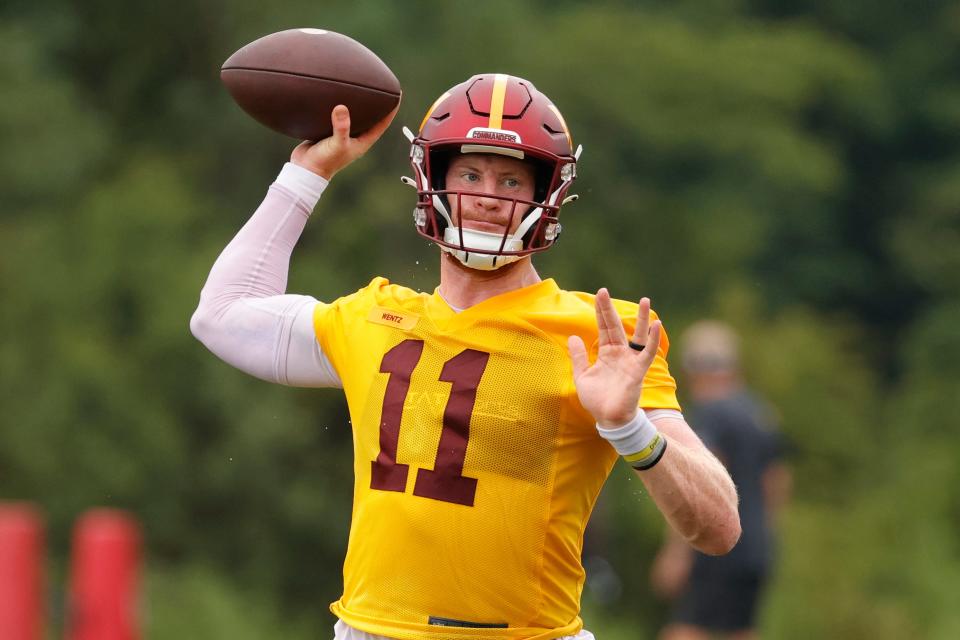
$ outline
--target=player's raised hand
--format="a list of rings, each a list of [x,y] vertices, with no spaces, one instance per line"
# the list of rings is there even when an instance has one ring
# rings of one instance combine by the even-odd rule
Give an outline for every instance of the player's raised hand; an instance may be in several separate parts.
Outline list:
[[[386,130],[399,109],[399,103],[396,108],[376,124],[358,137],[350,137],[350,116],[348,108],[343,105],[336,106],[331,113],[331,120],[333,131],[331,137],[318,141],[303,141],[293,151],[290,158],[292,162],[328,179],[354,161],[364,155]]]
[[[647,297],[640,300],[636,327],[633,335],[628,341],[623,324],[607,291],[604,287],[598,291],[595,301],[598,330],[598,354],[595,362],[590,364],[585,344],[579,336],[571,336],[568,340],[568,347],[573,366],[574,382],[581,402],[602,427],[615,427],[629,422],[636,414],[644,377],[656,356],[661,334],[661,321],[650,321],[650,302]],[[629,343],[643,346],[642,351]]]

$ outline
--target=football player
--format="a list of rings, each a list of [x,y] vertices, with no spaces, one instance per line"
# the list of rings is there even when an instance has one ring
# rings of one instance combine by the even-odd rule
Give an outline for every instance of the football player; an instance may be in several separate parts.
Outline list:
[[[652,564],[651,581],[655,591],[674,602],[669,624],[660,632],[659,640],[708,640],[715,637],[733,640],[755,640],[757,614],[774,567],[776,552],[776,523],[789,495],[793,477],[785,461],[786,443],[778,428],[775,410],[746,384],[740,367],[739,338],[730,326],[714,320],[701,320],[687,329],[681,337],[681,364],[684,371],[690,402],[687,409],[697,434],[725,465],[738,488],[742,533],[740,540],[731,552],[720,558],[697,553],[671,532]]]
[[[330,606],[337,618],[336,638],[444,639],[592,638],[579,617],[579,598],[585,577],[580,558],[585,525],[603,484],[618,456],[630,463],[672,528],[694,547],[708,554],[726,553],[740,533],[736,491],[726,471],[685,423],[667,365],[668,339],[646,297],[636,303],[614,300],[604,288],[595,295],[567,291],[537,273],[530,256],[552,246],[560,233],[559,213],[574,179],[579,152],[557,107],[528,81],[501,73],[474,76],[441,95],[427,112],[417,134],[408,131],[416,192],[415,229],[440,247],[440,285],[431,293],[420,293],[377,276],[363,289],[330,302],[285,293],[290,254],[330,179],[366,151],[388,127],[394,113],[357,139],[349,137],[349,112],[341,105],[332,112],[333,136],[297,147],[255,213],[215,262],[191,322],[192,331],[213,353],[248,373],[284,385],[342,388],[350,411],[354,445],[354,504],[341,598]]]

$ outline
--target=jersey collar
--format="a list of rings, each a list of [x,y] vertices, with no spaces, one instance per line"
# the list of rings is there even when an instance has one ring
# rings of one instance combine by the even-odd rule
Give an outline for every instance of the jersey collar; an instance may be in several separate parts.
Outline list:
[[[550,278],[529,286],[499,294],[458,312],[451,307],[440,295],[438,286],[428,300],[428,311],[432,319],[443,325],[451,328],[474,322],[478,319],[500,315],[516,309],[531,308],[537,301],[546,297],[556,295],[560,290],[555,281]]]

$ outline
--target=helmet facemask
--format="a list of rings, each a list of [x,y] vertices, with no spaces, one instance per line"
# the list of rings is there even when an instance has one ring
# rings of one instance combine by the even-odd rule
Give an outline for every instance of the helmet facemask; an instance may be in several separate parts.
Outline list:
[[[414,216],[416,232],[436,243],[466,266],[481,270],[493,270],[550,247],[561,233],[558,218],[560,206],[576,196],[564,197],[576,175],[576,161],[580,151],[572,154],[566,127],[552,103],[523,79],[488,74],[474,77],[445,94],[430,108],[418,137],[408,130],[404,131],[411,143],[410,159],[415,178],[403,180],[417,189],[418,195]],[[446,189],[446,174],[451,158],[460,153],[496,154],[518,159],[534,165],[534,200],[517,199],[483,192]],[[501,200],[510,213],[509,223],[501,234],[463,228],[459,218],[463,197]],[[495,102],[482,94],[484,87],[500,81],[508,105],[513,101],[526,100],[513,115],[505,114],[497,127],[489,126],[494,118],[475,105]],[[520,224],[511,232],[517,219]]]
[[[556,169],[545,163],[527,160],[534,165],[535,185],[533,201],[483,192],[446,189],[445,176],[452,152],[442,148],[424,152],[419,163],[416,158],[422,155],[414,151],[411,160],[419,183],[431,185],[426,189],[418,188],[418,202],[414,213],[416,226],[419,233],[435,242],[465,265],[480,270],[493,270],[518,260],[527,255],[549,248],[559,235],[560,225],[558,220],[559,200],[568,187],[570,180],[556,184]],[[460,220],[464,197],[499,200],[510,213],[502,234],[465,228]]]

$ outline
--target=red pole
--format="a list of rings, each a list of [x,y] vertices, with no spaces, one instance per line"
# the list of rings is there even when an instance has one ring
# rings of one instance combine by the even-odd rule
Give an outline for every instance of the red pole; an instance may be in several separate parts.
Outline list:
[[[7,640],[40,640],[43,633],[43,574],[44,544],[42,519],[35,508],[27,504],[8,503],[0,505],[0,638]]]
[[[139,616],[139,588],[141,553],[141,539],[139,527],[132,517],[120,511],[105,509],[96,509],[87,512],[79,519],[74,528],[66,635],[67,640],[136,640],[140,639]]]

